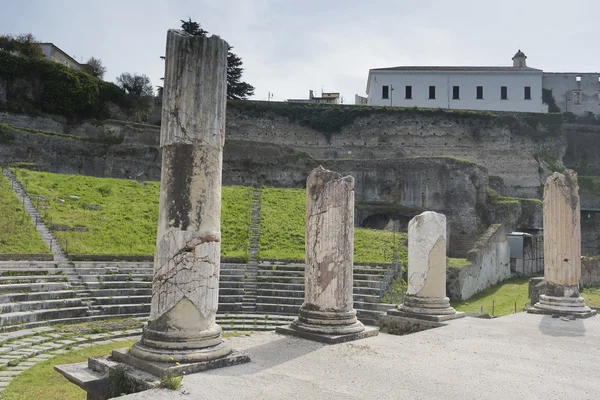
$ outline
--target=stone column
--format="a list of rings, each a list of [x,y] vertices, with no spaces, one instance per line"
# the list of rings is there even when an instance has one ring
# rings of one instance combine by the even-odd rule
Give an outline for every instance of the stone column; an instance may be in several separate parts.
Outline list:
[[[132,347],[131,355],[144,360],[162,362],[194,362],[210,360],[225,356],[231,352],[230,345],[222,340],[220,326],[216,324],[218,301],[220,261],[220,225],[221,203],[222,153],[225,132],[227,43],[217,36],[207,37],[192,36],[180,31],[170,30],[167,35],[166,66],[163,99],[161,134],[162,163],[158,234],[156,247],[150,320],[144,330],[142,339]]]
[[[354,178],[350,176],[342,177],[339,173],[326,170],[320,165],[311,172],[307,180],[306,201],[306,239],[305,300],[300,310],[299,317],[291,326],[297,329],[305,331],[329,334],[355,333],[364,330],[363,324],[358,321],[353,306],[353,262],[354,240]]]
[[[585,306],[584,299],[579,296],[579,283],[581,272],[580,200],[578,194],[579,190],[576,171],[567,170],[562,174],[555,172],[547,179],[544,189],[544,214],[543,218],[544,236],[544,277],[546,282],[539,299],[528,311],[534,313],[569,315],[584,317],[595,315],[595,311]]]
[[[450,305],[449,299],[446,295],[446,216],[435,212],[428,211],[414,217],[409,223],[408,230],[408,289],[404,301],[397,310],[392,310],[387,314],[441,321],[464,316],[464,313],[458,313]]]

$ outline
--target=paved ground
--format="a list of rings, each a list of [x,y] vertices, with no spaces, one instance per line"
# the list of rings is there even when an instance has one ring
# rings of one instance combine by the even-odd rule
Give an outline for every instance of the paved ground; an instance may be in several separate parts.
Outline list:
[[[406,336],[383,335],[354,342],[336,345],[325,345],[271,333],[262,333],[232,339],[235,348],[246,351],[252,359],[252,363],[183,377],[182,392],[155,390],[122,397],[129,400],[140,399],[166,400],[175,399],[386,399],[596,399],[600,398],[600,316],[585,320],[566,321],[545,316],[521,313],[492,320],[465,318],[454,321],[447,326]]]

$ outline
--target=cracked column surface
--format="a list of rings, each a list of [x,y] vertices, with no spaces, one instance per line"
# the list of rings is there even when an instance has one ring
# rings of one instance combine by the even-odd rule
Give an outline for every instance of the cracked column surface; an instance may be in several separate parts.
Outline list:
[[[399,306],[400,311],[407,313],[435,316],[455,315],[456,311],[450,305],[449,299],[446,295],[446,216],[435,212],[427,211],[413,218],[408,224],[408,289],[403,304]]]
[[[354,178],[350,176],[342,177],[339,173],[326,170],[321,166],[313,170],[307,180],[306,204],[306,237],[305,300],[300,310],[298,319],[291,324],[293,328],[303,331],[326,334],[337,334],[356,333],[364,330],[363,324],[358,321],[353,306],[353,259],[354,237]]]
[[[579,296],[579,283],[581,272],[581,260],[580,201],[578,193],[579,188],[576,171],[567,170],[562,174],[555,172],[549,176],[544,187],[543,230],[544,238],[544,275],[546,284],[538,303],[529,311],[534,312],[539,311],[547,313],[582,315],[588,316],[594,313],[591,309],[585,306],[584,299]]]
[[[150,361],[177,362],[195,362],[209,360],[225,356],[231,352],[230,344],[222,340],[220,326],[216,324],[218,301],[220,261],[220,233],[222,156],[225,128],[226,92],[226,76],[228,44],[217,36],[208,37],[192,36],[181,31],[169,30],[167,36],[166,61],[160,145],[163,153],[160,192],[159,216],[150,317],[140,342],[136,343],[131,350],[131,355]]]

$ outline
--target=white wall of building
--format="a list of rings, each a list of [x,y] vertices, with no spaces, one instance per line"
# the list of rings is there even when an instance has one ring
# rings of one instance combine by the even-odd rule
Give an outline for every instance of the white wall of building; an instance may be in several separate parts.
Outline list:
[[[484,110],[523,112],[547,112],[547,106],[542,103],[542,71],[470,72],[451,71],[447,72],[401,71],[371,71],[369,77],[368,105],[432,108]],[[385,84],[390,88],[390,94],[388,99],[382,99],[382,88]],[[476,99],[476,86],[483,86],[483,100]],[[405,89],[407,85],[412,87],[412,99],[405,99]],[[524,99],[524,88],[527,86],[531,88],[531,100]],[[501,100],[501,86],[507,86],[507,100]],[[429,99],[429,86],[435,86],[435,99]],[[453,99],[453,86],[459,86],[459,99]]]
[[[543,88],[552,90],[556,105],[560,108],[562,112],[571,112],[577,115],[585,115],[588,111],[596,115],[600,115],[600,73],[544,73],[542,80]],[[576,94],[579,90],[580,94]],[[578,81],[577,77],[581,78]]]

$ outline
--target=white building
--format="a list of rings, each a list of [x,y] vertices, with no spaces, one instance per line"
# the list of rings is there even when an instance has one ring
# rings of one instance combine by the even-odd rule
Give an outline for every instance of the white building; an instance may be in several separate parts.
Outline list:
[[[513,58],[513,67],[435,66],[405,66],[370,69],[367,85],[368,104],[375,106],[388,106],[457,109],[486,110],[520,112],[547,112],[548,106],[542,103],[542,70],[526,66],[526,56],[519,50]]]
[[[543,89],[551,90],[556,104],[562,112],[570,112],[576,115],[583,116],[590,113],[596,116],[600,116],[600,73],[584,73],[570,72],[562,73],[543,73]]]

